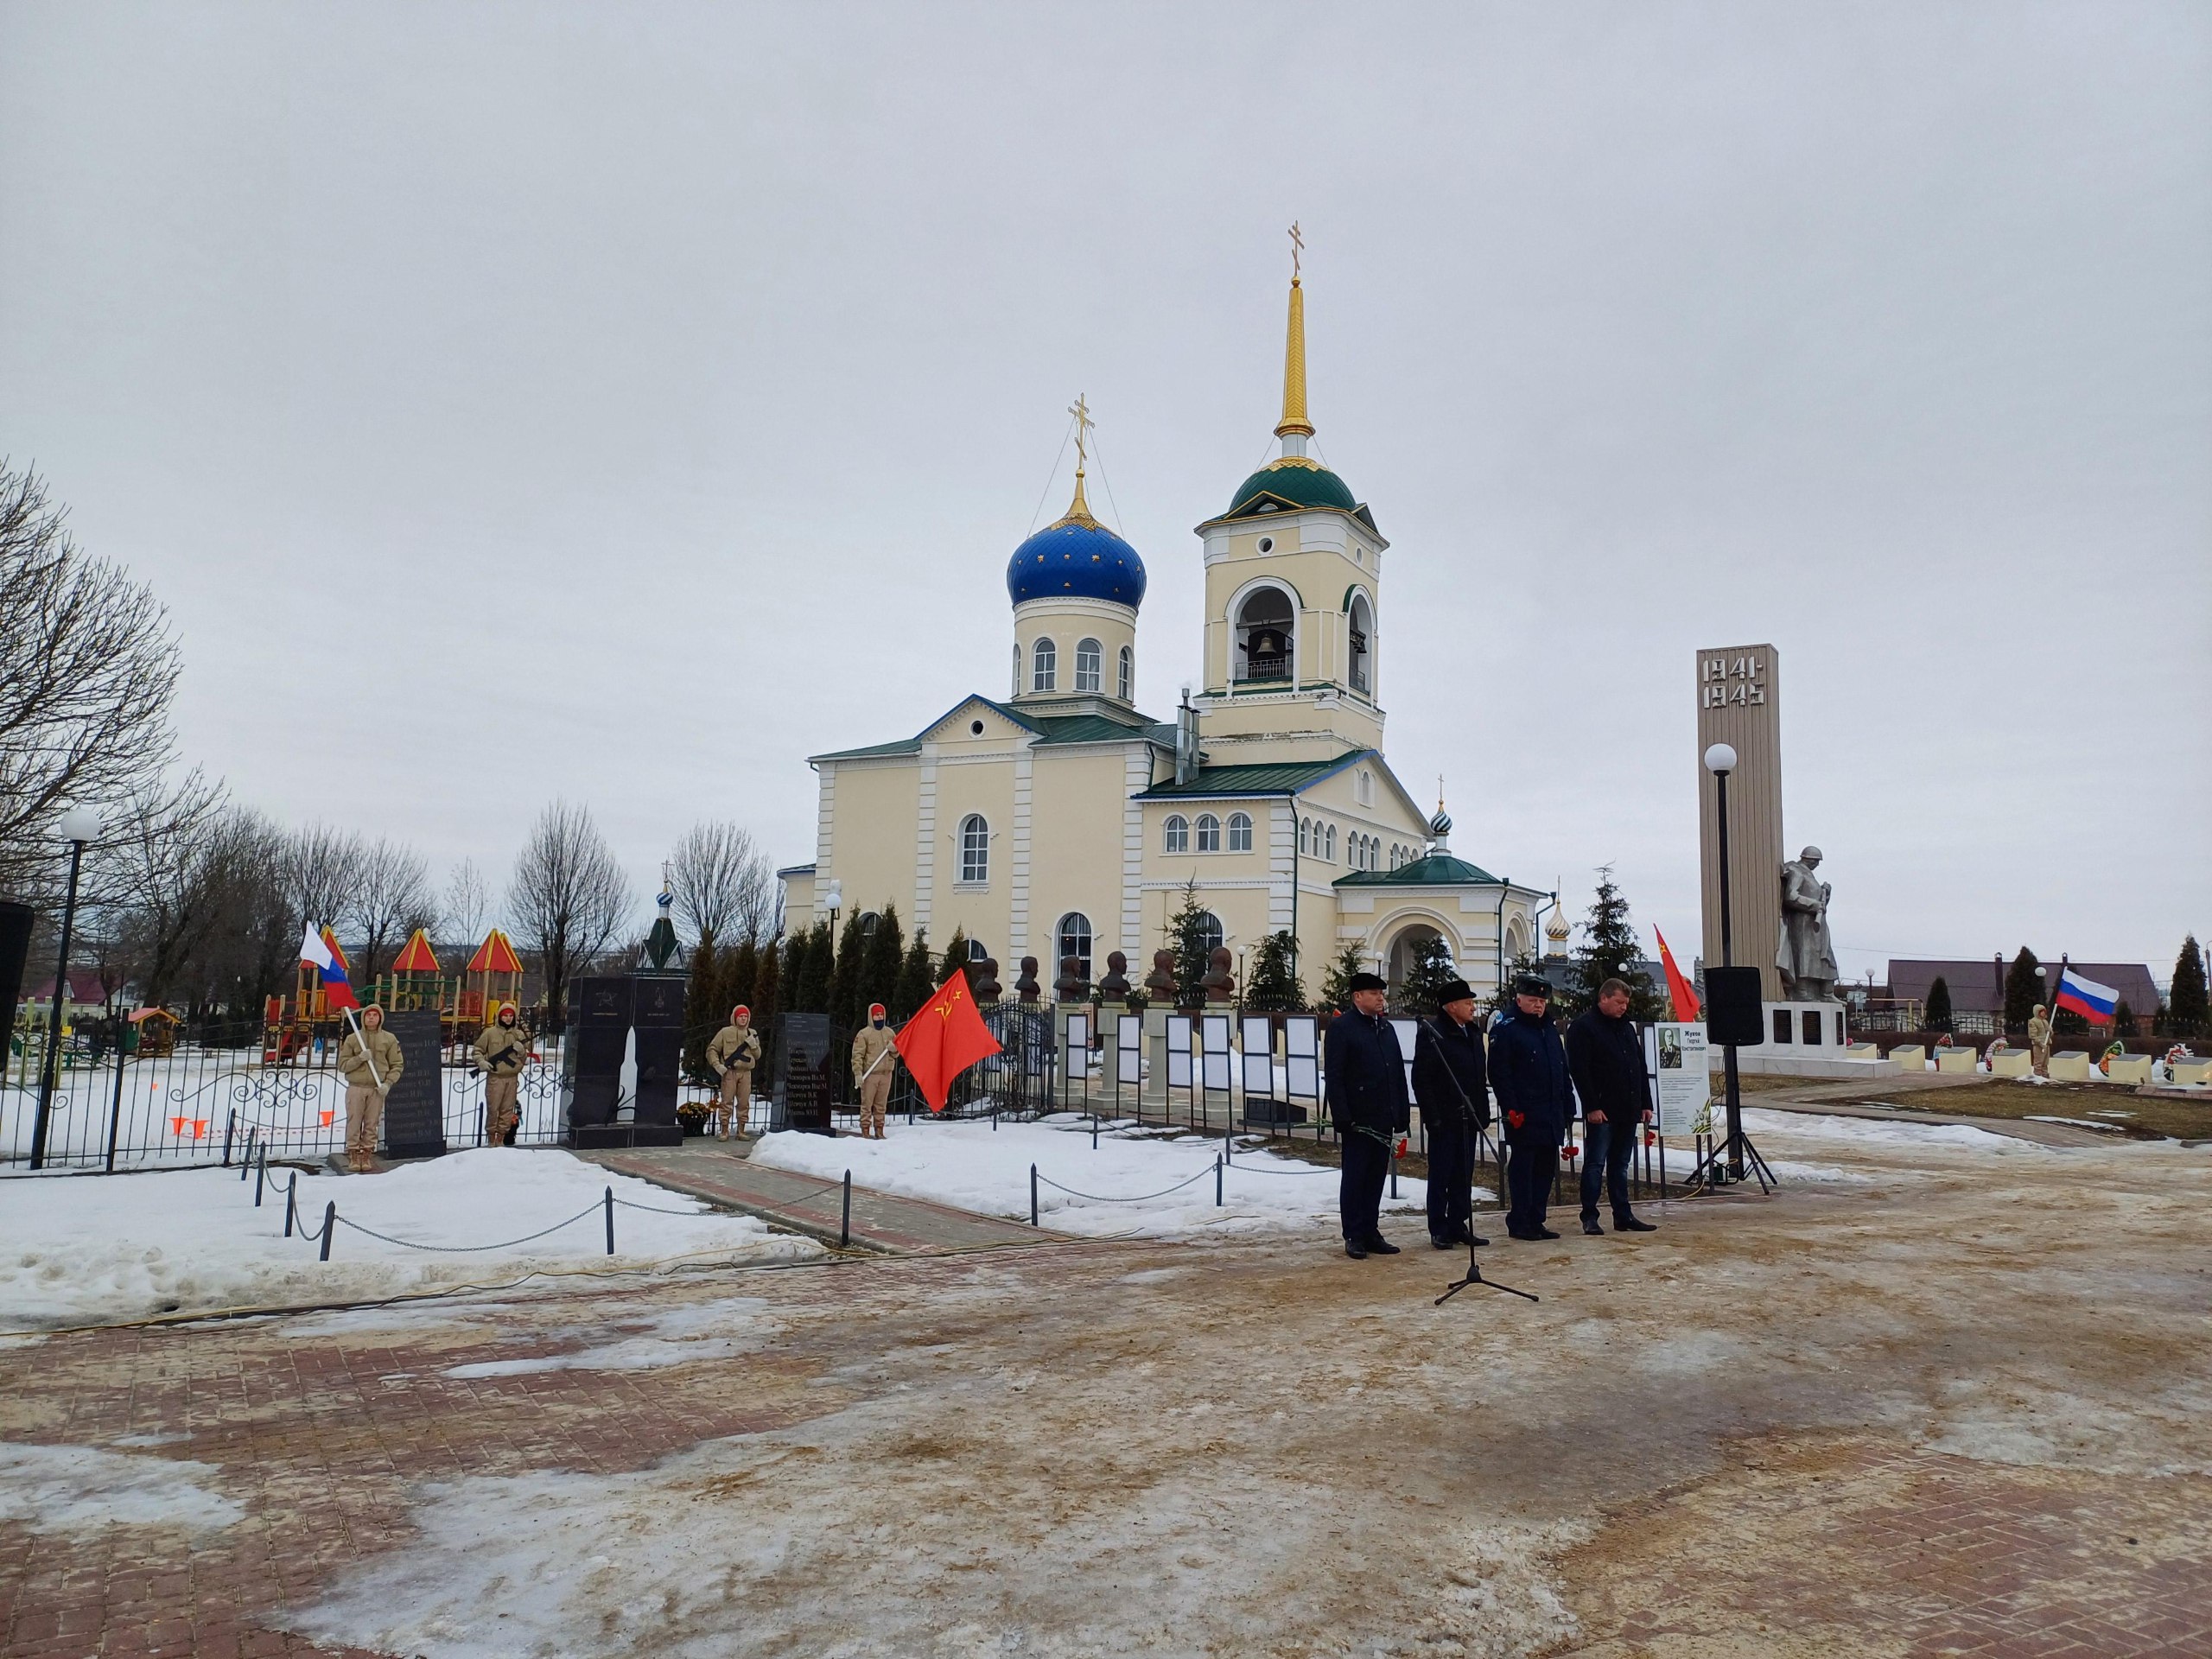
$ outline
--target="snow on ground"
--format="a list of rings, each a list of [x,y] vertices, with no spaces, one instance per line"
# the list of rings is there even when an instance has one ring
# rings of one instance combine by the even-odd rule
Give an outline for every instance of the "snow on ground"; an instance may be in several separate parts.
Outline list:
[[[556,1151],[491,1149],[462,1153],[368,1176],[298,1175],[302,1225],[311,1234],[334,1199],[340,1218],[330,1262],[320,1262],[312,1236],[283,1237],[286,1171],[273,1169],[262,1207],[252,1205],[253,1181],[224,1168],[9,1181],[0,1212],[0,1322],[17,1328],[100,1321],[179,1310],[364,1300],[442,1285],[507,1281],[525,1270],[643,1265],[693,1254],[731,1253],[759,1260],[814,1255],[821,1248],[810,1240],[771,1231],[760,1220],[713,1212],[697,1201]],[[417,1243],[457,1246],[512,1241],[580,1216],[550,1236],[496,1249],[449,1255],[418,1251],[370,1236],[359,1227]],[[616,1198],[616,1256],[606,1255],[601,1195],[611,1185]]]
[[[1966,1125],[1914,1122],[1892,1120],[1764,1110],[1747,1107],[1743,1114],[1745,1130],[1755,1138],[1762,1135],[1850,1143],[1870,1147],[1916,1147],[1945,1146],[1995,1154],[2051,1154],[2053,1150],[2038,1143]]]
[[[33,1531],[81,1536],[111,1525],[162,1526],[192,1531],[220,1530],[243,1517],[244,1505],[207,1485],[222,1478],[222,1470],[206,1463],[69,1446],[0,1442],[0,1520],[26,1522]]]
[[[1155,1237],[1195,1236],[1337,1224],[1338,1171],[1255,1150],[1238,1150],[1223,1179],[1223,1205],[1216,1207],[1214,1166],[1222,1151],[1222,1140],[1141,1129],[1128,1122],[1105,1125],[1093,1150],[1089,1118],[1068,1113],[1027,1123],[968,1122],[890,1122],[884,1141],[785,1132],[763,1137],[752,1154],[755,1162],[830,1179],[850,1169],[856,1185],[995,1215],[1028,1219],[1031,1166],[1038,1167],[1040,1221],[1050,1229],[1084,1235],[1134,1234]],[[1425,1182],[1401,1175],[1397,1198],[1384,1198],[1384,1215],[1420,1213],[1425,1205]]]

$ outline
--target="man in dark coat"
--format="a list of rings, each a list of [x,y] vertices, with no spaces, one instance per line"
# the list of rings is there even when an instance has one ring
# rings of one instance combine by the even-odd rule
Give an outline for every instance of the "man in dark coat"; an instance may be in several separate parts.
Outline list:
[[[1564,1042],[1570,1071],[1584,1116],[1585,1160],[1580,1179],[1580,1224],[1585,1235],[1602,1235],[1597,1211],[1601,1181],[1608,1187],[1617,1232],[1656,1231],[1652,1225],[1636,1217],[1630,1209],[1627,1172],[1643,1124],[1651,1122],[1653,1109],[1641,1033],[1627,1015],[1630,989],[1623,981],[1614,977],[1603,982],[1596,1004],[1572,1024]]]
[[[1490,1116],[1483,1041],[1476,1022],[1476,994],[1461,980],[1453,980],[1439,994],[1439,1012],[1418,1026],[1412,1079],[1427,1137],[1428,1225],[1432,1243],[1438,1249],[1489,1242],[1473,1232],[1471,1194],[1477,1133],[1489,1128]]]
[[[1488,1061],[1490,1080],[1497,1097],[1508,1148],[1509,1235],[1516,1240],[1552,1240],[1560,1236],[1543,1224],[1559,1163],[1559,1149],[1573,1110],[1567,1061],[1559,1033],[1548,1014],[1549,983],[1540,976],[1523,975],[1515,980],[1515,1010],[1491,1030]]]
[[[1350,1007],[1330,1025],[1325,1044],[1325,1091],[1342,1156],[1340,1204],[1345,1253],[1353,1259],[1400,1252],[1379,1233],[1379,1205],[1398,1137],[1409,1128],[1410,1114],[1402,1053],[1395,1030],[1385,1017],[1388,982],[1374,974],[1359,973],[1349,981]]]

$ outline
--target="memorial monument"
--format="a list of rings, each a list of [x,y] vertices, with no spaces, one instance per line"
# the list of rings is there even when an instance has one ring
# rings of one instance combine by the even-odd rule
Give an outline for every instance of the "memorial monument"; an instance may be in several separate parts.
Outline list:
[[[1832,1001],[1832,988],[1839,974],[1827,917],[1832,887],[1817,880],[1816,873],[1823,857],[1818,847],[1803,848],[1798,859],[1783,866],[1781,878],[1779,944],[1777,962],[1785,996],[1792,1001],[1823,1002]]]

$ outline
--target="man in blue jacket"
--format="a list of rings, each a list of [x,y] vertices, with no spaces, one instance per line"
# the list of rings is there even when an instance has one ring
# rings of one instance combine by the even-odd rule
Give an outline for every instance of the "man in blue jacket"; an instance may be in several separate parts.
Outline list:
[[[1340,1205],[1345,1254],[1355,1260],[1400,1252],[1379,1233],[1379,1204],[1397,1141],[1411,1122],[1404,1060],[1395,1030],[1386,1017],[1388,982],[1376,975],[1360,972],[1349,981],[1350,1007],[1331,1023],[1325,1041],[1325,1090],[1342,1156]]]
[[[1438,1013],[1417,1026],[1412,1082],[1426,1132],[1428,1225],[1432,1243],[1438,1249],[1489,1243],[1472,1230],[1471,1191],[1477,1136],[1490,1128],[1491,1117],[1482,1037],[1476,1020],[1477,994],[1462,980],[1454,978],[1437,993]]]
[[[1541,976],[1522,975],[1515,980],[1515,1010],[1491,1032],[1488,1059],[1489,1080],[1498,1101],[1508,1149],[1509,1236],[1520,1241],[1553,1240],[1560,1236],[1545,1226],[1546,1211],[1559,1166],[1559,1151],[1573,1109],[1568,1066],[1561,1039],[1548,1014],[1549,985]]]

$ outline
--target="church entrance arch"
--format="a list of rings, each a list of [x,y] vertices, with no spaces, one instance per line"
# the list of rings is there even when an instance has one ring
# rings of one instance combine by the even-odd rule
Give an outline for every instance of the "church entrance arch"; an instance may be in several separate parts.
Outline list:
[[[1384,973],[1395,988],[1407,981],[1419,956],[1435,940],[1440,939],[1455,963],[1459,963],[1462,953],[1459,941],[1439,918],[1418,913],[1393,918],[1377,953]]]

